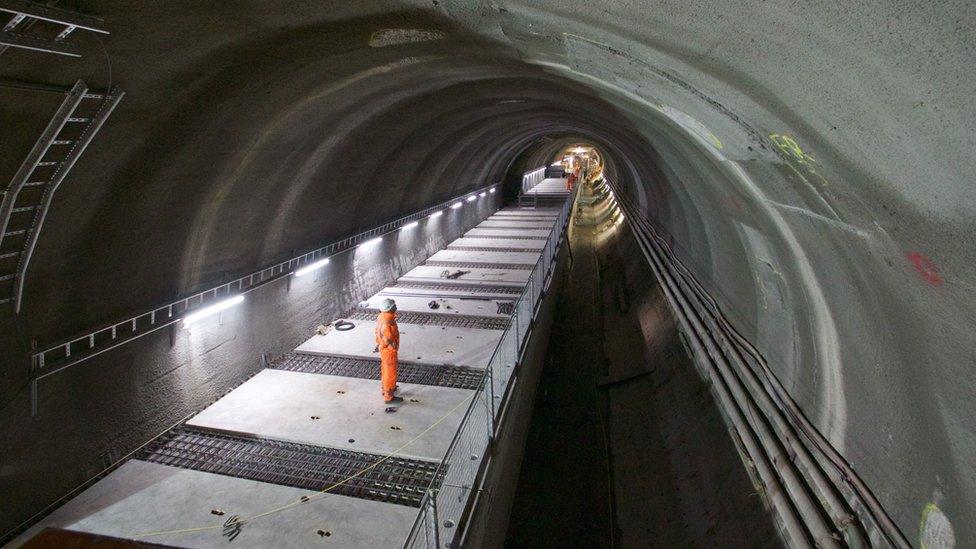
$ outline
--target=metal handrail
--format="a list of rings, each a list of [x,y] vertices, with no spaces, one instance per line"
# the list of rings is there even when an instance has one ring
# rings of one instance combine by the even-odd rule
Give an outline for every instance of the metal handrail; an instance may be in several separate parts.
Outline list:
[[[32,415],[36,415],[37,384],[39,380],[78,364],[88,359],[176,323],[186,315],[219,299],[247,293],[270,282],[289,275],[299,268],[314,262],[352,249],[361,242],[392,232],[409,223],[423,218],[456,202],[500,186],[501,181],[488,185],[359,233],[219,285],[184,297],[123,320],[104,325],[45,347],[31,354],[31,399]]]
[[[546,167],[544,166],[530,171],[523,174],[521,189],[522,193],[526,193],[534,187],[545,178]]]
[[[410,547],[419,540],[420,530],[428,521],[428,511],[437,516],[437,496],[440,490],[435,488],[436,480],[446,473],[469,427],[469,423],[479,404],[479,395],[485,390],[486,386],[490,389],[487,412],[490,418],[490,432],[486,432],[486,448],[490,448],[490,444],[495,438],[507,407],[513,386],[506,381],[503,388],[504,393],[496,409],[494,401],[495,376],[502,373],[494,369],[511,332],[515,334],[515,340],[513,374],[532,334],[532,325],[540,307],[547,283],[553,274],[556,256],[569,225],[568,221],[578,192],[578,186],[564,204],[555,224],[550,230],[547,241],[527,283],[514,303],[513,312],[488,362],[480,383],[443,457],[440,461],[436,473],[426,491],[416,518],[404,542],[403,547]],[[532,301],[528,314],[529,324],[524,333],[520,324],[519,306],[527,299]],[[485,471],[483,457],[478,471],[471,480],[469,495],[477,491],[473,488],[483,483]],[[434,520],[436,548],[445,546],[440,541],[440,530],[442,525]],[[458,520],[456,532],[462,532],[461,524],[467,520]],[[466,497],[464,508],[470,510]],[[535,280],[538,273],[540,280]],[[446,545],[453,547],[453,542]]]

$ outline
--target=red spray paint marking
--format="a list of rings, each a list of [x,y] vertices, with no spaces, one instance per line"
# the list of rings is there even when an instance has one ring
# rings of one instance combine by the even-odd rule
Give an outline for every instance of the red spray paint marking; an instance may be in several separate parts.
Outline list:
[[[940,275],[938,267],[933,261],[926,256],[918,252],[908,252],[907,257],[914,266],[916,270],[923,279],[933,287],[940,287],[943,283],[943,277]]]

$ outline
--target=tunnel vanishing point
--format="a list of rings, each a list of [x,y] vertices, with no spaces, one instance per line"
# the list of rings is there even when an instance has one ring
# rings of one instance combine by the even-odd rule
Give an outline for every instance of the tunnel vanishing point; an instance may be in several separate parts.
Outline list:
[[[973,547],[976,543],[976,136],[974,3],[966,2],[447,0],[272,1],[0,0],[0,545],[35,547],[249,546],[422,547],[622,546]],[[398,407],[382,403],[373,329],[380,302],[395,298],[401,340]]]

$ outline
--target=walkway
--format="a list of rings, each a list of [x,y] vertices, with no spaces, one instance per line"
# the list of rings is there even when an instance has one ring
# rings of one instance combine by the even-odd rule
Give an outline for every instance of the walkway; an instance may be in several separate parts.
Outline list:
[[[328,541],[343,547],[399,546],[409,537],[421,511],[434,504],[425,495],[430,487],[441,489],[436,501],[443,517],[463,506],[487,447],[488,408],[498,413],[541,287],[549,271],[568,208],[507,208],[499,211],[345,315],[352,327],[314,336],[179,427],[152,442],[146,450],[67,503],[16,541],[15,546],[47,526],[186,547],[211,547],[233,538],[236,547],[304,546]],[[399,387],[404,403],[388,408],[381,400],[373,332],[378,305],[387,296],[397,301],[401,339]],[[444,459],[463,453],[464,463]],[[428,534],[414,529],[419,544]],[[480,427],[481,439],[467,431]],[[490,366],[492,383],[483,383]],[[562,184],[563,201],[569,195]]]

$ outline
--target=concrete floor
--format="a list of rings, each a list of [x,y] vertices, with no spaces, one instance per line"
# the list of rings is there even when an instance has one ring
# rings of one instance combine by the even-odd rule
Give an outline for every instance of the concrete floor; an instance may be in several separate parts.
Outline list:
[[[547,229],[552,227],[552,223],[548,221],[542,220],[517,219],[506,217],[488,220],[478,226],[482,228],[496,227],[505,228],[514,227],[532,229]]]
[[[602,351],[602,328],[593,324],[599,314],[595,297],[595,267],[591,252],[587,251],[585,242],[574,236],[571,240],[575,260],[557,305],[546,365],[541,377],[506,541],[509,547],[611,547],[612,534],[610,470],[607,446],[601,417],[602,399],[596,387],[605,367]],[[540,521],[544,521],[546,528],[539,528]]]
[[[477,262],[497,264],[509,264],[534,265],[538,260],[538,254],[533,252],[509,252],[475,251],[454,250],[446,249],[435,253],[429,259],[429,261],[451,262]],[[551,224],[540,223],[540,225],[545,225],[547,229],[551,227]],[[478,226],[480,227],[487,227],[488,221]]]
[[[544,246],[545,241],[537,240],[528,240],[504,239],[460,238],[449,245],[449,249],[460,247],[497,248],[535,250],[541,250]],[[522,223],[521,220],[516,223]]]
[[[486,366],[501,336],[501,331],[497,330],[400,323],[401,345],[398,357],[404,360],[434,364],[444,364],[482,368]],[[323,336],[317,334],[295,349],[300,352],[318,354],[334,354],[357,357],[375,358],[379,356],[374,350],[375,345],[374,322],[358,322],[353,329],[346,331],[333,330]]]
[[[349,377],[265,369],[199,413],[185,424],[195,429],[386,455],[391,454],[437,462],[446,454],[472,399],[488,397],[466,389],[399,383],[399,394],[405,400],[388,413],[377,381]],[[141,531],[181,529],[217,521],[208,511],[216,507],[245,517],[307,495],[306,491],[135,461],[130,462],[92,487],[42,523],[110,535],[142,539]],[[412,508],[339,496],[329,497],[245,526],[240,545],[272,547],[333,543],[346,548],[396,545],[407,533],[417,512]],[[420,265],[399,278],[400,282],[438,283],[458,288],[422,291],[408,288],[386,288],[359,305],[377,308],[384,296],[395,295],[401,310],[449,315],[509,316],[498,312],[498,302],[511,302],[518,296],[486,294],[468,287],[473,284],[524,288],[531,270],[465,267],[466,274],[455,280],[440,277],[445,267]],[[399,323],[402,360],[434,366],[444,364],[486,368],[504,333],[500,330]],[[313,336],[295,349],[299,352],[375,358],[374,321],[356,321],[354,329]],[[444,511],[462,502],[468,491],[461,481],[478,468],[486,447],[464,447],[462,452],[475,458],[450,467],[437,503]],[[449,250],[436,253],[431,259],[483,263],[536,264],[540,252],[480,252]],[[221,542],[220,528],[187,534],[172,534],[149,540],[186,546],[212,546]],[[451,244],[541,249],[545,241],[496,238],[458,239]],[[496,393],[502,394],[512,372],[510,364],[503,364],[493,377]],[[487,425],[487,406],[474,411],[476,425]],[[427,304],[434,299],[441,307],[432,311]],[[519,210],[507,210],[506,215],[520,218]],[[315,533],[320,529],[330,531],[328,539]],[[547,230],[556,220],[548,215]],[[449,254],[449,259],[439,259],[438,254]]]
[[[514,299],[486,300],[477,300],[461,299],[454,297],[421,297],[401,296],[396,298],[398,311],[421,312],[434,314],[478,316],[497,318],[506,318],[511,315],[498,312],[498,304],[512,303]],[[381,292],[365,301],[366,308],[378,309],[385,297]],[[433,300],[438,304],[438,309],[431,309],[428,304]]]
[[[469,390],[400,383],[400,394],[406,401],[393,413],[385,413],[378,381],[353,378],[267,369],[261,372],[187,422],[188,426],[211,430],[385,455],[394,452],[417,459],[438,460],[443,456],[461,420],[466,407],[462,403],[469,401],[473,393]],[[431,430],[424,432],[434,422],[452,410],[452,414]]]
[[[301,505],[249,522],[232,542],[222,535],[222,523],[232,516],[250,517],[300,500],[302,496],[313,496],[314,492],[300,489],[132,460],[75,498],[11,543],[15,548],[44,528],[50,526],[182,547],[207,548],[222,546],[257,548],[284,547],[320,547],[327,545],[340,547],[365,548],[384,546],[391,540],[404,539],[414,522],[416,508],[332,494],[321,496]],[[188,529],[198,527],[210,527],[202,531],[152,536],[148,533]],[[211,514],[213,510],[223,511],[221,516]],[[328,537],[318,534],[319,530],[330,533]]]
[[[528,236],[544,238],[548,236],[549,231],[545,229],[534,229],[530,230],[516,229],[510,229],[492,228],[475,228],[465,233],[465,237],[478,236],[493,236],[497,237],[516,236]]]
[[[476,283],[490,286],[495,285],[524,287],[533,271],[521,269],[490,269],[473,267],[455,268],[433,266],[419,266],[406,273],[400,280],[404,281],[437,282],[448,284],[456,283],[465,284]],[[454,278],[447,278],[442,276],[443,272],[458,273],[464,273]]]
[[[566,179],[562,178],[546,178],[541,181],[535,186],[525,193],[526,195],[549,194],[563,194],[568,195],[569,191],[566,187]]]
[[[570,231],[575,260],[557,308],[547,365],[542,374],[507,539],[511,547],[583,546],[588,547],[779,547],[779,538],[728,434],[718,408],[682,347],[660,292],[645,264],[633,260],[637,250],[622,247],[620,241],[630,236],[615,228],[599,232],[590,227],[575,227]],[[547,529],[538,528],[539,517],[546,517]]]

